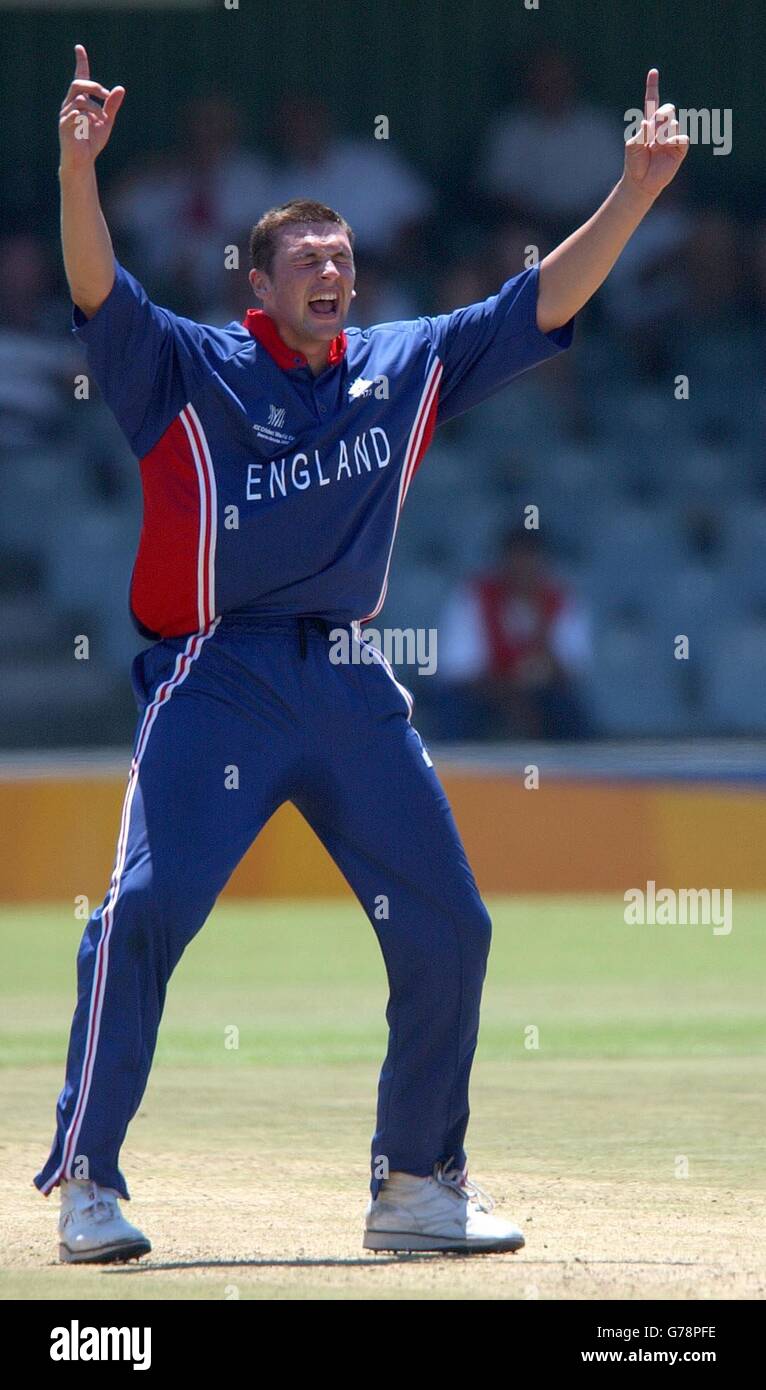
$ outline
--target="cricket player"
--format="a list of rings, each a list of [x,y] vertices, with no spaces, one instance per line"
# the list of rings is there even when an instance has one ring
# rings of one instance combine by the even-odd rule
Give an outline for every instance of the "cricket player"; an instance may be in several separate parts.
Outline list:
[[[140,463],[145,514],[129,593],[136,629],[153,643],[137,655],[130,671],[139,714],[110,887],[86,926],[78,954],[78,993],[51,1154],[32,1181],[44,1195],[61,1186],[60,1258],[68,1263],[126,1260],[150,1251],[149,1239],[125,1220],[117,1201],[130,1195],[118,1162],[123,1139],[145,1091],[170,976],[238,863],[275,809],[290,800],[312,826],[358,897],[379,939],[389,981],[388,1048],[381,1072],[363,1245],[375,1251],[515,1251],[525,1239],[467,1176],[468,1089],[492,928],[439,780],[412,719],[412,697],[362,629],[383,607],[399,513],[436,427],[504,388],[516,375],[571,345],[574,316],[600,286],[629,238],[688,151],[670,104],[659,106],[658,71],[649,71],[642,128],[626,145],[624,173],[599,210],[540,263],[507,280],[488,300],[438,316],[345,330],[355,279],[352,230],[339,212],[306,199],[267,211],[252,229],[250,286],[260,304],[223,328],[202,325],[155,305],[115,257],[99,201],[94,162],[111,135],[126,90],[91,81],[85,48],[76,46],[76,72],[60,112],[61,234],[76,337],[85,347],[90,370]],[[331,660],[340,632],[353,659]]]

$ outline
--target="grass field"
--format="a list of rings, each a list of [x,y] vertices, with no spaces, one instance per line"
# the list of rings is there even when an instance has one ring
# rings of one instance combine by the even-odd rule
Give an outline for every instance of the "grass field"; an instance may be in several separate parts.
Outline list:
[[[120,1159],[134,1197],[125,1211],[153,1240],[153,1253],[138,1265],[95,1269],[62,1267],[56,1257],[57,1194],[45,1202],[30,1181],[48,1154],[74,999],[75,956],[83,926],[66,907],[0,911],[3,1260],[0,1293],[3,1298],[366,1299],[763,1298],[766,1293],[763,983],[766,963],[763,899],[734,895],[734,931],[723,937],[702,926],[625,926],[621,898],[489,899],[494,931],[471,1094],[468,1171],[525,1230],[527,1247],[516,1256],[374,1256],[360,1248],[377,1077],[385,1046],[385,975],[374,934],[354,902],[220,904],[173,976],[150,1083]],[[524,1046],[530,1026],[539,1029],[539,1047]],[[239,1030],[238,1048],[226,1046],[232,1025]]]

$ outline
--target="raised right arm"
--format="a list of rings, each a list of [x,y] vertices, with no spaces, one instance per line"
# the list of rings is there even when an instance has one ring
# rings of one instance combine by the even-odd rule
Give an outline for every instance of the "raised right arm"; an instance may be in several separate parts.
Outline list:
[[[94,162],[110,138],[115,118],[126,92],[121,85],[110,90],[90,79],[88,58],[85,48],[78,43],[75,47],[76,59],[75,75],[61,108],[59,124],[60,154],[59,177],[61,196],[61,236],[65,270],[72,300],[87,318],[92,318],[109,295],[115,279],[114,253],[109,232],[100,204]]]

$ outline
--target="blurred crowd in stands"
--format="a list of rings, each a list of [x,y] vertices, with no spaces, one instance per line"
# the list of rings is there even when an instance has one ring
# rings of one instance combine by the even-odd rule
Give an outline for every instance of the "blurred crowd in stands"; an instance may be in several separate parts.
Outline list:
[[[422,734],[441,740],[750,734],[766,729],[766,473],[762,379],[766,329],[766,223],[739,221],[723,206],[694,202],[693,176],[685,171],[643,222],[604,288],[578,320],[574,350],[521,377],[506,391],[440,430],[411,488],[399,532],[389,595],[379,626],[438,629],[437,673],[398,672],[414,692]],[[247,280],[249,228],[263,210],[294,196],[311,196],[341,210],[356,231],[357,291],[351,323],[361,326],[452,309],[485,298],[526,265],[530,246],[542,256],[590,214],[618,179],[622,165],[622,123],[584,100],[567,56],[550,51],[532,61],[521,99],[496,113],[462,185],[439,190],[388,141],[339,129],[329,108],[315,96],[289,97],[276,108],[268,155],[243,137],[242,109],[221,93],[189,104],[180,115],[174,149],[147,153],[102,184],[102,200],[118,256],[155,301],[206,323],[239,321],[253,301]],[[127,589],[141,514],[138,465],[101,401],[76,401],[72,383],[86,362],[75,339],[58,243],[30,225],[0,239],[0,640],[5,746],[125,741],[135,721],[126,664],[141,644],[127,617]],[[71,659],[75,634],[89,635],[88,662]],[[225,247],[240,247],[240,269],[225,269]],[[527,529],[531,507],[540,525]]]

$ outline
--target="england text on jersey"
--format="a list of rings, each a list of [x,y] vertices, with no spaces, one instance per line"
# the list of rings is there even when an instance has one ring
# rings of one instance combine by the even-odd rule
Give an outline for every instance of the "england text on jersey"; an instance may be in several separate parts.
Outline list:
[[[341,437],[335,452],[322,458],[318,449],[313,450],[311,456],[305,452],[298,452],[290,458],[273,459],[268,463],[250,462],[247,472],[246,501],[262,501],[265,495],[272,499],[279,495],[286,498],[290,487],[302,491],[314,485],[327,486],[332,482],[372,473],[374,468],[385,468],[391,460],[391,448],[385,432],[381,427],[374,426],[349,442]]]

